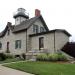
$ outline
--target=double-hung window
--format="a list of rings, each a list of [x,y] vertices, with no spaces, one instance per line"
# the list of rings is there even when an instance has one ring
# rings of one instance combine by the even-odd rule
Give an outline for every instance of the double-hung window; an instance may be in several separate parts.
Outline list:
[[[40,37],[39,40],[39,49],[45,48],[44,47],[44,37]]]
[[[15,49],[20,49],[21,47],[21,40],[16,40],[15,43]]]
[[[34,33],[38,33],[38,25],[33,25],[33,31]]]
[[[44,27],[40,27],[40,32],[44,32]]]

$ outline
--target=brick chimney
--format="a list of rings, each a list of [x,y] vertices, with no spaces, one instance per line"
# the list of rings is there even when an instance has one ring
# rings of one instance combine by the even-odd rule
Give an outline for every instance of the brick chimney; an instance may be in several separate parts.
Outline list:
[[[41,14],[40,15],[40,10],[39,9],[35,9],[35,16],[40,16]]]

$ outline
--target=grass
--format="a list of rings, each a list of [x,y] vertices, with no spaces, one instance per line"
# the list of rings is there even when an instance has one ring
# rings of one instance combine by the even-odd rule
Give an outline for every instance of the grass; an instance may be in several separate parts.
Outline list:
[[[0,61],[0,64],[7,63],[13,62],[22,61],[21,59],[11,58],[12,59],[7,59],[3,61]]]
[[[58,64],[60,63],[56,63],[42,62],[18,62],[20,63],[15,63],[3,65],[5,66],[16,69],[30,73],[32,73],[36,75],[75,75],[75,64],[70,64],[66,63],[62,64],[63,63]]]

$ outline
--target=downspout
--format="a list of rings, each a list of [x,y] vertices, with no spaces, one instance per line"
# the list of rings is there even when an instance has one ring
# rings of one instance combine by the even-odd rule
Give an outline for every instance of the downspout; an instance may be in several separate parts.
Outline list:
[[[54,52],[56,52],[56,48],[55,43],[56,45],[55,40],[56,40],[55,37],[56,39],[55,34],[55,30],[54,32]]]
[[[26,30],[26,53],[27,51],[27,28]]]

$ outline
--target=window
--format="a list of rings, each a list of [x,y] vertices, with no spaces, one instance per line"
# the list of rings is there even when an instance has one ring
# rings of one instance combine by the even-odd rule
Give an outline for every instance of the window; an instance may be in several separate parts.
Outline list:
[[[34,33],[38,33],[38,25],[33,25],[33,31]]]
[[[15,43],[15,49],[19,48],[20,50],[21,46],[21,40],[16,40]]]
[[[0,41],[0,51],[2,48],[2,43]]]
[[[9,50],[9,42],[7,42],[7,50]]]
[[[39,49],[45,48],[44,47],[44,37],[40,37],[39,40]]]
[[[10,53],[9,48],[9,44],[11,43],[7,42],[7,48],[6,53]]]
[[[44,27],[40,27],[40,32],[44,32]]]
[[[16,21],[20,20],[18,19],[20,18],[16,18]]]

